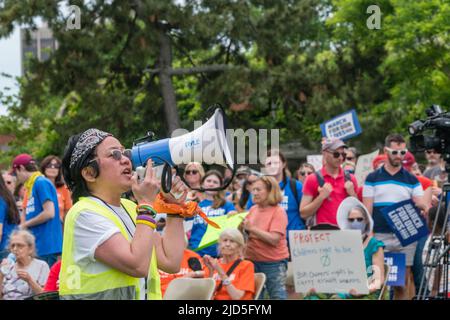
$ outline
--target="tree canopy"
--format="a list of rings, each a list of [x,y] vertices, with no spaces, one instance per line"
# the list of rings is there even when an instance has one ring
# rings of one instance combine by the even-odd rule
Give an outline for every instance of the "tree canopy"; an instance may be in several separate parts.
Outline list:
[[[369,29],[366,24],[369,15],[366,10],[374,1],[356,0],[272,0],[100,1],[70,1],[81,9],[81,29],[67,30],[67,17],[56,1],[0,0],[0,37],[6,37],[18,26],[35,28],[35,18],[39,17],[51,28],[59,46],[46,61],[40,62],[35,59],[27,60],[27,73],[19,78],[20,88],[18,100],[0,92],[2,102],[9,106],[9,114],[0,118],[0,133],[14,134],[17,138],[12,144],[14,155],[25,150],[40,158],[50,153],[60,155],[69,136],[91,127],[97,127],[113,133],[128,145],[151,129],[160,137],[167,137],[178,125],[192,130],[193,120],[200,120],[209,105],[219,103],[225,107],[231,128],[279,128],[281,142],[300,141],[307,147],[316,147],[320,137],[320,123],[352,108],[356,108],[364,133],[350,142],[364,152],[371,151],[391,129],[406,134],[407,124],[415,119],[424,117],[424,109],[431,104],[441,104],[445,110],[450,104],[450,61],[449,38],[450,4],[448,0],[377,0],[381,13],[381,29]],[[0,160],[4,162],[11,154],[4,154]]]

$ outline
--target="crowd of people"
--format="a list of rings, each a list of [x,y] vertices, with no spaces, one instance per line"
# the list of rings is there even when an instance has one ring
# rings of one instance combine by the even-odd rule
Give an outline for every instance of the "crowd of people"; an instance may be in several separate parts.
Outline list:
[[[212,278],[217,282],[213,298],[219,300],[246,300],[256,298],[255,273],[264,273],[266,280],[260,299],[289,299],[296,295],[288,279],[290,257],[289,230],[360,230],[368,279],[377,269],[378,279],[368,284],[369,295],[362,295],[355,291],[324,295],[312,288],[304,294],[304,299],[378,299],[384,282],[384,252],[399,252],[406,255],[405,285],[385,292],[385,299],[411,299],[419,288],[424,268],[423,261],[433,235],[428,235],[404,248],[383,217],[381,209],[411,199],[431,227],[437,219],[438,232],[449,229],[438,209],[443,183],[448,180],[443,159],[435,150],[425,150],[426,164],[417,163],[413,154],[407,150],[406,141],[401,135],[391,134],[386,137],[382,153],[373,160],[373,170],[360,186],[354,174],[358,158],[357,150],[338,139],[323,139],[320,144],[323,162],[319,171],[311,163],[302,163],[292,175],[286,157],[278,150],[269,150],[263,168],[239,167],[234,177],[231,171],[208,170],[201,163],[193,162],[185,165],[183,177],[187,185],[177,176],[173,181],[171,192],[165,193],[160,190],[151,158],[147,161],[145,178],[141,181],[133,171],[129,151],[111,134],[91,128],[70,138],[62,159],[50,154],[39,163],[29,154],[20,154],[13,159],[11,168],[0,177],[0,298],[5,299],[26,299],[44,292],[58,292],[59,299],[162,299],[172,280],[180,277],[199,278]],[[217,243],[202,247],[201,241],[207,230],[211,218],[236,215],[247,212],[239,227],[222,230]],[[444,273],[438,269],[428,281],[432,295],[442,294]],[[216,190],[226,184],[230,184],[226,190]]]

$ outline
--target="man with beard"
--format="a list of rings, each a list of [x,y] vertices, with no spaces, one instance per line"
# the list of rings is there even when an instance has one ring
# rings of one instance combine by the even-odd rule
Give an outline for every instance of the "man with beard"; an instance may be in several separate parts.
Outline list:
[[[411,267],[413,264],[417,241],[405,247],[402,246],[397,238],[390,228],[382,213],[381,209],[403,201],[412,199],[421,210],[426,211],[427,209],[423,202],[423,189],[417,178],[402,167],[402,162],[407,152],[405,140],[400,134],[391,134],[386,137],[385,142],[384,152],[387,156],[387,160],[383,166],[367,176],[364,186],[363,193],[363,200],[364,204],[372,215],[374,220],[374,234],[377,239],[384,242],[385,246],[385,252],[395,252],[404,253],[406,257],[406,278],[404,287],[394,287],[394,299],[404,300],[409,298],[408,294],[411,284]]]

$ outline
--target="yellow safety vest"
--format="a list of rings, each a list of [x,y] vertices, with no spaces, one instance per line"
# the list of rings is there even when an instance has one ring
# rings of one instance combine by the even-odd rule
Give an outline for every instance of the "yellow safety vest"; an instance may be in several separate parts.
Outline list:
[[[89,198],[81,197],[79,201],[70,209],[65,219],[62,258],[59,285],[59,292],[61,299],[85,299],[106,300],[139,299],[140,291],[139,278],[135,278],[113,268],[107,271],[96,274],[89,274],[79,265],[74,260],[74,229],[76,220],[81,212],[86,211],[94,212],[101,215],[110,220],[118,227],[121,233],[127,240],[132,242],[121,220],[108,208]],[[162,298],[155,248],[153,248],[147,284],[147,300],[161,300]],[[134,220],[136,219],[136,204],[131,201],[125,199],[121,199],[121,203]]]

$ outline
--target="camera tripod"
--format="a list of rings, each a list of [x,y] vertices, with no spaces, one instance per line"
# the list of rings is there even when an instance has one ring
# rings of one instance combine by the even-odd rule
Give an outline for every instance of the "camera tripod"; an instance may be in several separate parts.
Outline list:
[[[450,212],[450,204],[447,200],[450,193],[450,183],[446,182],[443,187],[443,192],[441,196],[431,234],[431,239],[428,245],[428,249],[423,268],[423,272],[420,285],[416,299],[419,300],[448,300],[449,285],[448,276],[450,264],[449,256],[450,246],[446,234]],[[432,297],[429,288],[429,283],[433,288],[436,283],[431,283],[430,279],[434,272],[434,282],[437,282],[437,290],[436,295]],[[444,222],[442,226],[440,234],[435,234],[439,218],[443,213],[445,216]],[[441,206],[446,206],[446,210],[441,211]],[[448,167],[446,166],[447,173],[449,173]]]

